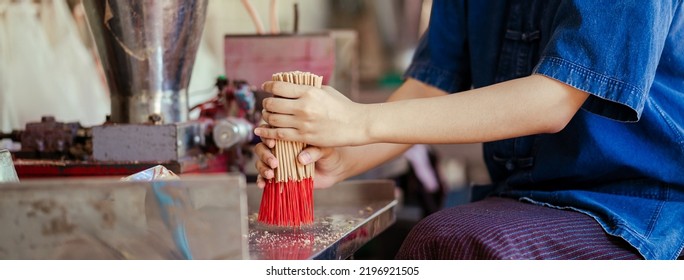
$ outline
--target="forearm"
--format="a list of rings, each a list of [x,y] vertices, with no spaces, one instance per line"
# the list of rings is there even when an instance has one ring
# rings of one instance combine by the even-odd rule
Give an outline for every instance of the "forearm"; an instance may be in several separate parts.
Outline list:
[[[347,147],[341,147],[337,148],[339,156],[339,163],[340,176],[339,181],[361,174],[373,168],[399,156],[413,145],[405,144],[396,144],[378,143],[361,146]]]
[[[588,94],[546,77],[534,75],[452,95],[426,99],[375,104],[366,104],[363,127],[365,131],[368,143],[469,143],[484,142],[542,133],[554,133],[562,129],[586,100]]]
[[[341,168],[344,179],[360,174],[401,155],[413,145],[409,144],[402,144],[377,143],[367,145],[342,147],[338,148],[339,156],[339,160],[338,164],[343,165]],[[387,100],[388,102],[433,97],[446,96],[447,93],[435,88],[419,82],[413,79],[408,79],[405,83],[392,94]]]
[[[336,153],[331,153],[319,162],[330,178],[343,179],[355,175],[404,152],[411,143],[469,143],[484,142],[542,133],[554,133],[561,130],[573,117],[589,95],[558,81],[542,76],[531,76],[447,96],[445,92],[411,79],[407,81],[390,97],[389,102],[378,104],[360,104],[352,102],[332,88],[319,89],[280,82],[266,82],[263,89],[284,98],[264,98],[264,120],[274,127],[260,127],[255,130],[255,134],[265,138],[304,142],[319,147],[358,146],[339,148]],[[376,143],[394,143],[395,145],[383,144],[362,146]]]

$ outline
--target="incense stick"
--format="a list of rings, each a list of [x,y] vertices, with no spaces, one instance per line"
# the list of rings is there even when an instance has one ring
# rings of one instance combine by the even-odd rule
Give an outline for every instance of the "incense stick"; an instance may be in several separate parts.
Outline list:
[[[314,163],[303,165],[297,160],[297,156],[308,145],[304,143],[280,140],[275,140],[276,144],[272,150],[278,161],[278,166],[275,170],[275,175],[273,179],[267,181],[262,197],[258,218],[260,222],[272,225],[297,227],[313,222],[313,187]],[[272,74],[272,80],[312,86],[321,88],[323,77],[306,72],[294,71]]]

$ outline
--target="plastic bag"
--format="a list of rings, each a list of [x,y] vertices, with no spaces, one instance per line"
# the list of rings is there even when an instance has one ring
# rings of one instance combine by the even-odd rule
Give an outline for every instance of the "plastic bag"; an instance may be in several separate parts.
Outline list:
[[[13,164],[13,161],[10,152],[7,150],[0,149],[0,183],[7,182],[19,182],[19,180]]]
[[[147,181],[168,180],[176,180],[181,179],[176,174],[162,165],[157,165],[147,169],[131,175],[120,179],[123,181]]]

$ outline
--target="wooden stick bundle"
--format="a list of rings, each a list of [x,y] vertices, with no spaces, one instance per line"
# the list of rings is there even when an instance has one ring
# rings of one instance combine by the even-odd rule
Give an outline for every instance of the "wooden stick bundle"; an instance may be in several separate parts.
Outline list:
[[[313,186],[314,164],[302,165],[297,159],[297,155],[306,147],[305,143],[277,140],[272,152],[278,160],[278,166],[275,170],[275,178],[267,182],[262,198],[258,219],[261,223],[283,226],[299,226],[303,224],[309,224],[313,222]],[[322,77],[306,72],[295,71],[274,74],[272,78],[275,81],[282,81],[296,84],[314,86],[320,88],[322,84]]]

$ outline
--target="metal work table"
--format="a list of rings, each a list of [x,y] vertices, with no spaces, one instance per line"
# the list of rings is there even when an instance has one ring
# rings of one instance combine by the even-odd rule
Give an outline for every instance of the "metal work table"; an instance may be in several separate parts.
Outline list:
[[[362,246],[375,237],[392,224],[396,218],[396,207],[395,190],[394,183],[390,181],[347,181],[334,186],[328,189],[314,189],[314,213],[315,219],[313,224],[298,229],[267,226],[256,222],[261,192],[256,186],[248,186],[249,212],[249,254],[251,259],[347,259]]]
[[[262,191],[255,186],[247,186],[242,174],[218,175],[189,176],[173,181],[120,181],[116,178],[102,179],[89,179],[79,178],[23,181],[19,183],[0,183],[0,259],[345,259],[394,222],[396,202],[394,184],[390,181],[352,181],[342,183],[327,189],[314,190],[315,224],[298,229],[269,227],[255,222]]]

